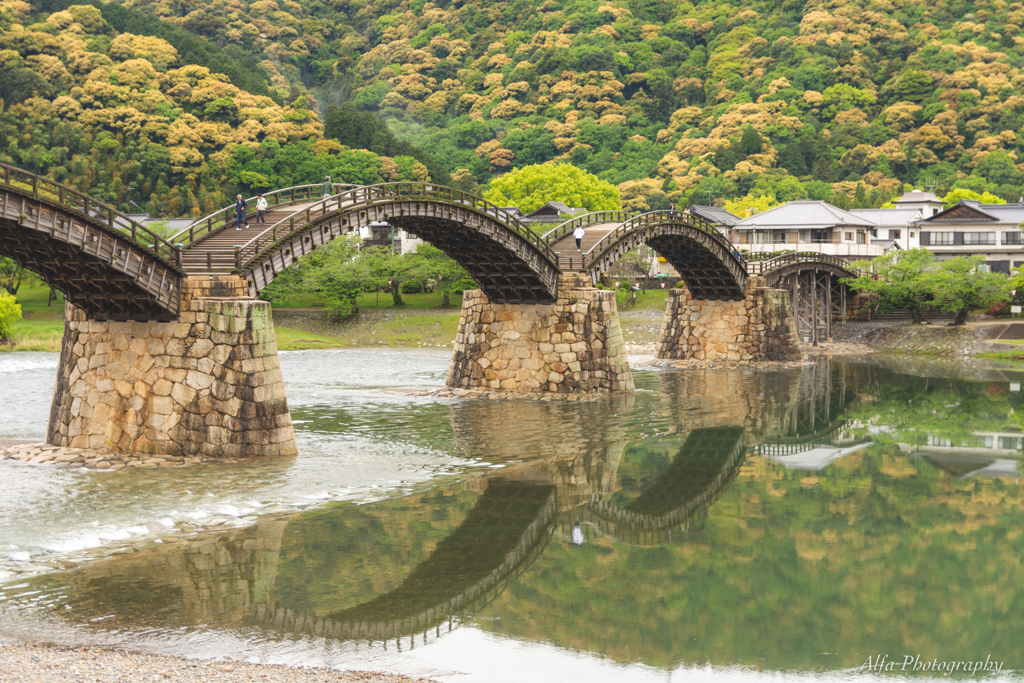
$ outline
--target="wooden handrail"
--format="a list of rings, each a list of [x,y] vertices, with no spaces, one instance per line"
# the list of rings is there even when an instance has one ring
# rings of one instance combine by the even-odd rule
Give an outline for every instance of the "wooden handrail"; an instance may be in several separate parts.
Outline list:
[[[82,214],[91,221],[98,223],[115,232],[176,270],[180,272],[180,252],[173,244],[105,203],[95,200],[71,187],[7,164],[0,163],[2,171],[2,186],[23,194],[29,194],[35,199],[53,204],[66,211]]]
[[[673,211],[665,210],[644,213],[630,219],[602,237],[583,255],[581,269],[585,270],[604,255],[614,244],[635,230],[644,229],[652,225],[666,225],[676,223],[682,223],[706,233],[715,240],[747,271],[747,262],[738,252],[732,242],[718,231],[711,222],[686,210]]]
[[[169,238],[172,243],[184,242],[182,247],[187,248],[196,242],[209,235],[231,225],[235,210],[234,204],[215,211],[209,215],[198,219],[184,229]],[[309,200],[321,195],[316,190],[321,190],[323,184],[308,184],[284,188],[263,194],[268,201],[268,209]],[[333,183],[335,187],[352,188],[360,186],[354,184],[338,183]],[[258,200],[258,195],[245,200],[247,205]],[[282,202],[282,198],[287,193],[288,199]],[[295,192],[300,191],[301,195],[297,197]],[[187,241],[180,239],[187,235]]]
[[[502,208],[481,198],[454,188],[427,183],[400,182],[356,187],[334,195],[329,199],[320,203],[320,212],[316,217],[324,217],[340,212],[357,211],[378,203],[405,198],[437,201],[464,206],[494,219],[498,224],[523,238],[537,249],[553,265],[558,266],[555,254],[541,236]],[[272,225],[242,245],[236,257],[237,270],[245,269],[260,255],[308,227],[313,220],[312,207],[287,217]],[[295,217],[300,214],[305,218],[296,224]],[[287,229],[281,228],[287,223]]]
[[[604,210],[573,217],[555,227],[542,235],[542,239],[550,245],[576,229],[576,225],[591,225],[597,223],[606,223],[611,222],[622,223],[631,219],[635,215],[627,211],[613,210]]]

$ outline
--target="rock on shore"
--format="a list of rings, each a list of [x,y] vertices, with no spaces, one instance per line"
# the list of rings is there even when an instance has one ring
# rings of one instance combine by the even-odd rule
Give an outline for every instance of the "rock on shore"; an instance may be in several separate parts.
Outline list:
[[[234,662],[193,660],[175,657],[149,655],[98,648],[65,648],[0,639],[0,669],[4,683],[78,683],[82,681],[101,683],[125,683],[135,681],[165,681],[169,683],[251,683],[255,681],[286,683],[423,683],[431,680],[373,672],[339,671],[323,668],[294,668],[285,666]]]

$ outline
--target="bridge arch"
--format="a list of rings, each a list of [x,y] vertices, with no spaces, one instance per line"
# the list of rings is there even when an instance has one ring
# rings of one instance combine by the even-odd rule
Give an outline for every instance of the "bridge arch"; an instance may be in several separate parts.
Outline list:
[[[841,280],[858,276],[857,270],[842,257],[811,252],[798,252],[785,254],[769,259],[748,262],[749,273],[764,277],[768,287],[789,290],[799,339],[806,341],[823,340],[831,336],[834,322],[847,320],[847,302],[853,290]]]
[[[559,269],[553,252],[537,233],[510,214],[489,202],[456,189],[423,183],[393,183],[352,188],[289,215],[235,249],[233,269],[248,281],[250,294],[254,296],[298,259],[331,240],[374,222],[383,221],[417,236],[440,249],[469,271],[491,302],[518,304],[553,302],[556,297]],[[190,247],[200,254],[204,240],[198,240]]]
[[[49,284],[63,293],[66,299],[83,310],[90,320],[173,320],[179,312],[183,272],[173,245],[112,208],[62,184],[5,164],[0,164],[0,254],[37,273]]]
[[[731,242],[708,222],[696,215],[684,212],[654,211],[629,219],[607,234],[585,254],[582,267],[595,281],[626,253],[635,247],[646,244],[667,260],[680,274],[694,298],[698,300],[743,300],[746,296],[747,269],[745,261],[736,251]]]
[[[648,535],[672,528],[687,528],[691,522],[703,518],[711,505],[729,485],[737,474],[746,454],[745,428],[737,426],[694,429],[690,434],[669,466],[652,485],[626,506],[620,507],[607,500],[597,500],[587,505],[592,521],[600,526],[603,532],[615,536],[627,535],[633,538],[656,538]]]

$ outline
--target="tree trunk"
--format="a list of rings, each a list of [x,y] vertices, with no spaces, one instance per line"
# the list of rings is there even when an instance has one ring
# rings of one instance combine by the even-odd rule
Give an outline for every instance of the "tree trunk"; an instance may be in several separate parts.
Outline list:
[[[443,296],[442,307],[450,307],[450,297],[449,299],[450,292],[446,288],[443,292]]]
[[[909,309],[911,313],[912,317],[912,322],[916,325],[923,324],[923,320],[922,309],[920,306],[911,306]]]
[[[391,289],[391,293],[393,300],[393,306],[405,306],[404,302],[402,299],[400,289],[400,281],[396,279],[392,280]]]
[[[956,314],[954,319],[953,326],[961,326],[966,323],[969,311],[967,308],[963,308],[956,311]]]

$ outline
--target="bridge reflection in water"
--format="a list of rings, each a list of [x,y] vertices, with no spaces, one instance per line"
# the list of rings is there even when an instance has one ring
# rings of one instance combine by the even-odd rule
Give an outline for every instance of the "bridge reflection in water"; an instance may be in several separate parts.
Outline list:
[[[33,580],[34,587],[55,595],[60,617],[84,624],[103,616],[102,628],[155,627],[252,627],[284,637],[297,633],[336,640],[419,646],[443,635],[499,597],[508,602],[507,590],[544,555],[551,543],[641,546],[681,543],[701,527],[713,505],[732,485],[750,453],[780,457],[850,444],[851,411],[860,391],[873,390],[880,368],[823,361],[800,371],[770,373],[745,370],[659,375],[651,386],[664,394],[659,400],[663,421],[637,425],[606,418],[647,399],[644,392],[573,407],[534,402],[499,405],[485,401],[450,406],[451,429],[460,452],[480,454],[503,467],[467,474],[464,480],[423,492],[366,505],[338,504],[192,540],[176,540],[86,564],[62,574]],[[517,451],[515,431],[531,428],[561,435],[544,452],[533,455]],[[744,392],[719,390],[718,383],[746,388]],[[504,420],[494,420],[493,411],[502,411]]]

